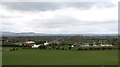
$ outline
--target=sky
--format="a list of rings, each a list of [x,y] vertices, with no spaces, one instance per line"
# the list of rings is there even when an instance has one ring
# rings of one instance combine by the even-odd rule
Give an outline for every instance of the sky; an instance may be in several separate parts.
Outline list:
[[[113,2],[4,2],[0,3],[0,23],[2,27],[0,30],[1,31],[18,32],[16,33],[23,32],[33,32],[38,33],[57,34],[114,34],[118,33],[118,4]]]

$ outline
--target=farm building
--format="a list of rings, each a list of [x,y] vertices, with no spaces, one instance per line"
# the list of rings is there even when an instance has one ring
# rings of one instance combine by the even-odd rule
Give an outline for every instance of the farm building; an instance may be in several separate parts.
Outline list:
[[[27,47],[30,47],[33,48],[31,47],[35,45],[35,42],[33,41],[26,41],[25,44]]]
[[[82,44],[79,42],[77,43],[72,44],[75,46],[80,46]]]
[[[47,42],[43,44],[46,46],[49,45],[49,42],[46,41]]]
[[[94,44],[93,46],[99,46],[95,44]]]
[[[32,45],[32,48],[37,48],[41,45],[37,45],[36,44]]]
[[[89,43],[84,43],[84,46],[90,46]]]
[[[24,44],[21,42],[18,42],[13,44],[21,46]]]
[[[114,46],[111,44],[101,44],[98,46]]]
[[[83,43],[80,42],[72,44],[75,46],[83,46],[81,47],[89,46],[89,43]]]
[[[56,40],[52,41],[53,44],[57,44],[57,45],[61,43],[59,42],[61,41]]]
[[[74,45],[71,45],[71,47],[74,47]]]

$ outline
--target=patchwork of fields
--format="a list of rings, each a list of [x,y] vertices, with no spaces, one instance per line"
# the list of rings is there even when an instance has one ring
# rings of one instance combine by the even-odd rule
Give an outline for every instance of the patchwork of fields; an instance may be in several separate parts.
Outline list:
[[[98,50],[92,51],[81,51],[73,50],[75,51],[69,50],[48,50],[32,49],[18,49],[20,50],[10,51],[3,51],[2,56],[2,64],[5,65],[117,65],[118,63],[118,51],[116,50],[100,50],[96,51]]]

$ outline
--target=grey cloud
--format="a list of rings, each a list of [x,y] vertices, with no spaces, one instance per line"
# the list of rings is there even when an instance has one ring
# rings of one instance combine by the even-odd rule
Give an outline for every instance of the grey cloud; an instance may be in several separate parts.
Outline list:
[[[90,26],[90,25],[92,26],[92,25],[101,25],[102,24],[103,25],[104,24],[104,25],[113,24],[115,23],[116,25],[117,21],[101,21],[101,22],[100,21],[93,21],[92,23],[91,21],[79,21],[79,20],[75,20],[75,19],[69,19],[69,20],[68,19],[64,19],[64,20],[58,20],[58,21],[49,21],[53,23],[47,23],[43,26],[47,28],[67,28],[67,27],[79,27],[79,26],[86,26],[86,25]],[[64,21],[65,20],[65,21]],[[38,26],[39,26],[39,25]]]
[[[58,28],[67,27],[75,25],[78,25],[80,22],[80,20],[75,19],[71,17],[60,16],[56,16],[56,18],[47,20],[48,21],[35,20],[34,20],[31,22],[37,22],[33,24],[35,25],[32,25],[37,28],[39,27],[50,28]],[[41,23],[42,23],[42,24],[41,25]]]
[[[3,19],[2,18],[1,23],[3,26],[11,26],[12,28],[12,25],[16,25],[16,23],[9,20]]]
[[[45,10],[54,9],[58,8],[57,3],[51,4],[53,3],[47,3],[41,2],[43,3],[35,2],[5,2],[7,3],[2,3],[2,5],[4,5],[11,9],[16,10],[28,10],[26,11],[33,10]]]
[[[0,18],[3,19],[7,19],[16,18],[20,18],[22,16],[10,16],[0,15]]]
[[[73,18],[68,18],[70,19],[64,18],[65,19],[61,18],[59,18],[55,20],[50,20],[46,22],[43,22],[39,20],[35,21],[37,22],[32,21],[28,23],[26,23],[23,25],[19,25],[15,26],[15,24],[13,25],[7,25],[7,23],[4,23],[4,27],[3,25],[4,30],[8,30],[17,31],[20,29],[20,31],[29,31],[27,30],[37,32],[49,33],[51,32],[58,33],[67,33],[71,32],[76,33],[82,33],[86,32],[84,33],[90,32],[94,32],[98,33],[96,32],[101,32],[105,30],[109,32],[110,31],[114,32],[115,30],[115,33],[117,29],[115,28],[117,28],[116,25],[117,25],[116,22],[117,21],[102,21],[104,22],[96,21],[92,22],[86,21],[80,21]]]
[[[94,25],[98,25],[105,24],[103,25],[107,24],[105,25],[111,24],[115,24],[113,23],[117,24],[117,20],[107,21],[83,21],[70,17],[60,16],[56,16],[56,18],[47,20],[46,21],[38,20],[34,20],[31,22],[35,22],[28,25],[28,26],[32,25],[32,26],[32,27],[39,28],[39,27],[44,28],[52,28],[50,29],[57,28],[62,28],[75,27],[83,26],[90,25],[88,26],[92,25],[90,26]],[[33,25],[31,24],[35,24]]]
[[[9,9],[17,10],[32,11],[36,10],[41,11],[50,10],[54,10],[59,9],[63,7],[71,7],[83,9],[88,9],[94,6],[96,6],[100,8],[104,7],[107,8],[114,7],[115,5],[116,4],[109,3],[95,2],[5,2],[0,4],[7,6]]]

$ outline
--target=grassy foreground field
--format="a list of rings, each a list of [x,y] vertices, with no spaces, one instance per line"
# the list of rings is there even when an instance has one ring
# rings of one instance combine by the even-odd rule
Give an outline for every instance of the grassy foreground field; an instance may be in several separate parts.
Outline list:
[[[0,67],[2,64],[2,47],[0,47]]]
[[[31,49],[20,49],[22,50],[10,51],[3,51],[2,58],[2,64],[5,65],[117,65],[118,63],[118,54],[117,50],[107,50],[101,51],[103,50],[95,51],[79,51],[63,50],[47,50]]]

